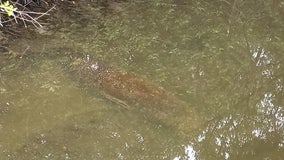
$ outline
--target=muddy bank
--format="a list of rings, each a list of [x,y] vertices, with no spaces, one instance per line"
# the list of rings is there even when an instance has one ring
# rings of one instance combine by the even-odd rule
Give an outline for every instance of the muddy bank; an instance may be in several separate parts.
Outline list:
[[[131,72],[118,68],[108,66],[102,63],[88,57],[86,58],[75,58],[70,63],[70,71],[74,77],[75,77],[85,86],[89,88],[94,88],[100,91],[103,96],[112,101],[126,108],[127,109],[137,111],[146,115],[150,118],[157,120],[170,127],[177,130],[181,135],[185,136],[190,133],[196,131],[202,127],[204,123],[204,119],[197,113],[195,109],[183,101],[179,99],[173,94],[162,87],[155,84],[143,77]]]

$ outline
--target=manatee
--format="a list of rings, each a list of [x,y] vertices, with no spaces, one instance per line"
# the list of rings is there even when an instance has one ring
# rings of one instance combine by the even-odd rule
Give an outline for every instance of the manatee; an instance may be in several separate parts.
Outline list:
[[[89,87],[100,91],[105,97],[122,105],[129,109],[138,111],[166,125],[171,127],[184,136],[191,134],[199,129],[204,125],[204,121],[195,109],[191,107],[185,102],[179,99],[173,94],[162,87],[135,73],[118,68],[110,67],[101,62],[92,59],[88,57],[89,58],[74,58],[70,64],[71,71],[75,77],[79,78],[80,82]]]

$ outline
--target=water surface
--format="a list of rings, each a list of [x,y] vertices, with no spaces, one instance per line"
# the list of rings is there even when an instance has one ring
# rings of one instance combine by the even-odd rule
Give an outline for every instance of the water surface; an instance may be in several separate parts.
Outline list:
[[[172,1],[168,1],[133,1],[111,4],[109,8],[101,8],[88,1],[78,2],[77,6],[66,11],[56,13],[47,30],[48,35],[41,35],[31,39],[18,39],[11,45],[11,49],[19,53],[29,46],[28,54],[23,56],[1,55],[0,111],[0,159],[176,159],[282,159],[283,155],[284,136],[283,93],[283,11],[284,4],[280,2],[248,1]],[[145,112],[131,111],[106,97],[100,90],[88,88],[76,79],[66,66],[66,60],[77,56],[94,58],[116,68],[133,72],[150,82],[162,87],[187,104],[189,110],[195,110],[197,115],[206,124],[197,131],[188,132],[186,137],[181,136],[176,128],[164,124],[156,119],[149,118]]]

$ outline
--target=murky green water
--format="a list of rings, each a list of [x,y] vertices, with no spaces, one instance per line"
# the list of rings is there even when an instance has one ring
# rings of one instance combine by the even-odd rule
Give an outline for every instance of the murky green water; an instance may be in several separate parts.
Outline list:
[[[108,10],[98,8],[94,3],[88,1],[78,2],[76,8],[70,8],[62,13],[56,13],[46,34],[33,37],[29,39],[17,39],[10,47],[16,53],[22,53],[28,46],[27,55],[1,54],[0,91],[0,159],[145,159],[248,159],[279,160],[284,158],[284,122],[283,67],[284,35],[283,12],[284,4],[280,2],[248,1],[170,1],[134,1],[111,4]],[[117,69],[133,72],[146,80],[164,88],[188,106],[187,110],[196,112],[191,117],[196,117],[205,124],[196,129],[191,128],[197,121],[190,122],[185,126],[186,136],[174,125],[166,125],[158,118],[147,116],[154,113],[141,112],[137,109],[131,109],[113,100],[97,88],[88,88],[83,82],[76,80],[77,75],[70,71],[66,60],[79,56],[98,60]],[[179,117],[186,119],[180,115],[168,117],[168,123]],[[153,103],[149,106],[160,108]]]

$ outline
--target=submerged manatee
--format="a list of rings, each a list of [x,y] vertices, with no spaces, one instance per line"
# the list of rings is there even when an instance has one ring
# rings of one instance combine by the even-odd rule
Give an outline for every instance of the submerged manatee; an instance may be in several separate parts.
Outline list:
[[[110,97],[130,109],[134,109],[142,112],[146,115],[159,121],[175,129],[183,135],[191,134],[201,128],[204,122],[204,121],[193,108],[188,106],[185,102],[177,98],[171,93],[167,91],[163,88],[132,72],[129,72],[121,69],[109,67],[89,58],[77,58],[71,62],[71,70],[86,86],[95,88],[101,91],[105,96]]]

